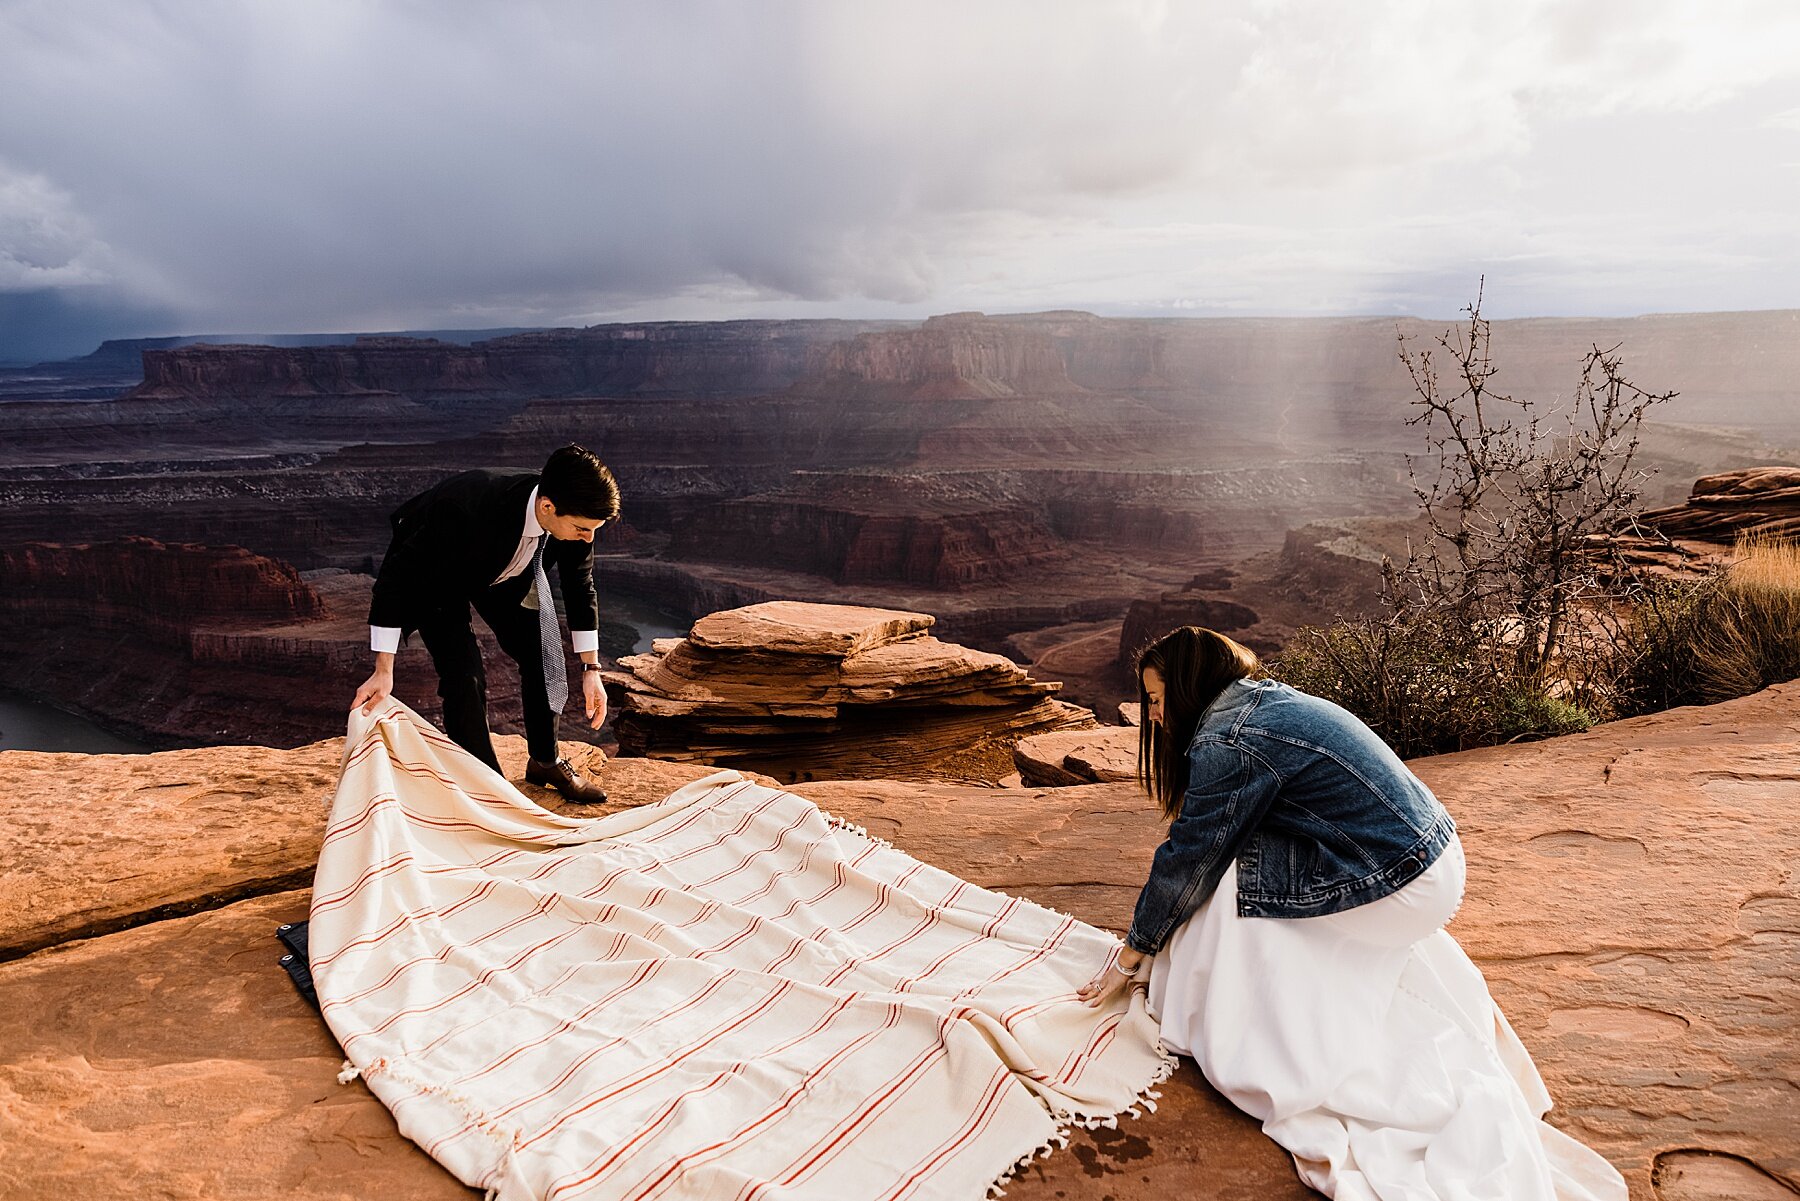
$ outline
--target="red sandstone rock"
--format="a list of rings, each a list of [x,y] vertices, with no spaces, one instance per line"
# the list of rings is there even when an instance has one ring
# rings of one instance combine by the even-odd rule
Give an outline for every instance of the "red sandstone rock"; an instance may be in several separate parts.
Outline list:
[[[757,651],[775,654],[817,655],[839,659],[908,638],[922,636],[936,620],[928,614],[789,601],[747,607],[707,615],[695,622],[687,639],[696,647],[712,651]]]
[[[138,755],[90,755],[0,751],[0,774],[9,784],[0,812],[0,940],[0,961],[59,944],[310,882],[341,759],[341,737],[290,751],[251,746],[226,746]],[[538,803],[579,813],[603,813],[659,799],[683,784],[707,774],[707,769],[642,759],[609,761],[596,750],[569,748],[571,759],[598,778],[610,796],[606,807],[565,807],[556,792],[519,784]],[[527,756],[522,737],[504,736],[495,740],[502,767],[513,781],[521,781]]]
[[[919,778],[944,775],[996,779],[1010,771],[1010,745],[1021,734],[1092,724],[1092,714],[1049,698],[1057,685],[1037,682],[1006,658],[938,641],[924,633],[934,620],[927,614],[792,602],[768,602],[703,618],[688,639],[659,643],[651,654],[625,657],[605,679],[619,700],[615,726],[622,753],[755,769],[789,780],[841,775]]]
[[[81,545],[34,543],[0,549],[0,611],[22,618],[79,607],[84,620],[123,631],[176,636],[199,622],[253,623],[324,618],[327,606],[290,565],[235,546],[167,545],[145,537],[126,537],[115,541]]]
[[[1695,481],[1688,501],[1683,505],[1646,512],[1638,520],[1671,538],[1729,544],[1738,537],[1748,535],[1775,538],[1800,537],[1800,467],[1766,466],[1704,476]]]
[[[0,653],[7,661],[9,687],[46,696],[156,744],[257,742],[292,747],[341,731],[350,698],[372,667],[366,621],[372,580],[361,574],[321,571],[303,580],[287,564],[232,547],[168,546],[137,537],[86,548],[32,547],[0,554],[21,590],[0,588]],[[474,627],[488,666],[490,724],[499,733],[522,729],[517,673],[479,620]],[[416,636],[396,660],[396,693],[433,721],[439,712],[436,674]],[[585,729],[565,722],[564,738],[579,741]]]
[[[1022,785],[1026,787],[1051,787],[1136,780],[1139,732],[1135,726],[1127,725],[1090,730],[1062,731],[1032,736],[1020,741],[1014,749],[1014,761],[1020,772]]]
[[[282,949],[272,936],[277,924],[306,917],[308,893],[286,892],[55,949],[0,966],[0,1169],[0,1198],[10,1201],[154,1196],[179,1201],[353,1201],[374,1196],[396,1201],[465,1201],[473,1194],[397,1133],[389,1112],[362,1086],[336,1083],[341,1054],[318,1016],[302,1002],[277,964]]]
[[[1730,563],[1735,542],[1742,537],[1787,541],[1800,536],[1800,467],[1766,466],[1713,474],[1696,480],[1684,504],[1646,511],[1613,532],[1591,536],[1587,543],[1608,564],[1618,563],[1637,575],[1680,579],[1703,577]]]
[[[1634,1201],[1737,1201],[1786,1195],[1800,1182],[1797,1105],[1800,903],[1790,865],[1800,852],[1800,829],[1790,819],[1800,765],[1800,682],[1732,702],[1606,725],[1579,736],[1416,761],[1414,766],[1453,811],[1470,855],[1469,895],[1452,929],[1477,961],[1558,1100],[1550,1120],[1595,1145],[1628,1175]],[[338,1052],[275,965],[274,923],[304,914],[305,895],[294,891],[68,944],[0,965],[0,1198],[155,1195],[183,1198],[424,1198],[468,1195],[405,1140],[360,1082],[337,1086]],[[253,848],[248,821],[208,869],[175,888],[183,853],[221,837],[220,828],[182,816],[207,789],[238,792],[287,838],[319,826],[320,802],[283,803],[293,781],[337,754],[332,745],[268,755],[254,768],[232,747],[127,759],[0,753],[13,794],[40,798],[14,825],[3,913],[44,879],[96,861],[87,896],[103,899],[122,871],[157,878],[202,904],[231,882],[232,855]],[[977,883],[1017,893],[1122,930],[1162,827],[1135,786],[1121,784],[1041,790],[851,780],[797,787],[834,813]],[[1085,1132],[1007,1187],[1020,1201],[1299,1200],[1306,1197],[1284,1155],[1185,1069],[1166,1085],[1159,1111],[1111,1130]],[[696,769],[615,759],[601,770],[615,797],[652,800]],[[78,809],[56,805],[127,761],[142,769]],[[63,844],[63,857],[20,861],[17,847]],[[618,773],[663,772],[632,790]],[[128,853],[152,835],[156,840],[134,865]]]

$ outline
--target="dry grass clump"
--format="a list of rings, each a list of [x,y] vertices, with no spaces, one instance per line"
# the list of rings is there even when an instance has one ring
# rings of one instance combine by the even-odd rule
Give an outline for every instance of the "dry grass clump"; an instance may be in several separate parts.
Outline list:
[[[1800,677],[1800,542],[1752,536],[1738,540],[1729,566],[1702,581],[1664,584],[1648,591],[1635,610],[1629,629],[1629,663],[1618,682],[1618,708],[1622,715],[1650,712],[1678,705],[1712,703],[1750,694],[1775,683]]]

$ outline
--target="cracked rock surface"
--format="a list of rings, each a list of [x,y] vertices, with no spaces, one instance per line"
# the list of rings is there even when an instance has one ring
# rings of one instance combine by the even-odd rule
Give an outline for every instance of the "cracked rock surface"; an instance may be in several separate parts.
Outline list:
[[[339,1052],[277,966],[276,924],[300,917],[340,748],[326,742],[291,751],[228,747],[129,757],[0,753],[9,788],[0,837],[0,1045],[0,1197],[409,1198],[473,1196],[406,1141],[360,1082],[338,1085]],[[1536,1059],[1558,1104],[1549,1119],[1596,1147],[1626,1174],[1635,1201],[1792,1198],[1800,1182],[1800,884],[1800,682],[1717,706],[1671,711],[1548,742],[1443,756],[1413,764],[1455,814],[1470,856],[1469,896],[1452,926]],[[974,882],[1024,895],[1117,930],[1124,927],[1161,828],[1130,783],[1032,789],[858,780],[796,786],[826,808]],[[1284,1154],[1183,1064],[1155,1113],[1076,1137],[1007,1186],[1009,1200],[1306,1198]],[[590,758],[616,808],[655,799],[709,769],[677,764]],[[525,754],[520,739],[499,739],[503,762],[516,777]]]

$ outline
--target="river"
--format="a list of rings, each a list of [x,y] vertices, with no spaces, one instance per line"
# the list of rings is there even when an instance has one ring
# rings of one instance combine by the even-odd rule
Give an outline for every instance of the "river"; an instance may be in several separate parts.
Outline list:
[[[0,750],[27,750],[90,753],[142,753],[151,749],[145,745],[111,734],[83,718],[15,695],[0,693]]]
[[[601,591],[598,598],[600,615],[605,620],[618,621],[633,626],[638,631],[638,639],[633,648],[634,653],[650,652],[653,639],[686,637],[690,625],[682,623],[645,601],[632,597]]]

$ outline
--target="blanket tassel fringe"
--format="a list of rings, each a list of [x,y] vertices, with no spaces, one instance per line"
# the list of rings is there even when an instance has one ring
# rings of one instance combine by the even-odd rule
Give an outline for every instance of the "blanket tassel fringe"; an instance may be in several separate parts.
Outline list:
[[[1056,1126],[1054,1132],[1040,1145],[1027,1152],[997,1176],[989,1185],[987,1195],[990,1200],[1006,1196],[1005,1186],[1036,1160],[1048,1156],[1054,1149],[1068,1147],[1072,1129],[1118,1128],[1120,1114],[1127,1114],[1134,1119],[1142,1116],[1144,1110],[1154,1112],[1162,1094],[1156,1086],[1166,1081],[1178,1067],[1177,1058],[1159,1045],[1160,1062],[1153,1076],[1137,1094],[1132,1103],[1119,1113],[1103,1115],[1080,1115],[1066,1111],[1052,1113]]]

